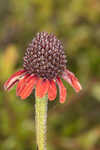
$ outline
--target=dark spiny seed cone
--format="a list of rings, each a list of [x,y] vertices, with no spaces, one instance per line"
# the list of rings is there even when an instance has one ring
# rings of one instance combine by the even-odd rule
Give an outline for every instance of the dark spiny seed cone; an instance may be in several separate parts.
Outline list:
[[[66,66],[66,57],[65,57],[63,48],[62,44],[53,34],[49,34],[45,32],[40,32],[42,33],[37,33],[36,37],[34,38],[33,39],[26,51],[25,53],[24,60],[24,65],[23,63],[24,69],[26,69],[31,75],[32,73],[40,77],[50,79],[54,79],[58,76],[62,76],[61,75],[64,70]]]

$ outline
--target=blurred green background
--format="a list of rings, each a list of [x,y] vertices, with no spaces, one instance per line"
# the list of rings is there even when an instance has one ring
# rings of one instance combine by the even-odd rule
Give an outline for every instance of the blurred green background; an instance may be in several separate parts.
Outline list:
[[[74,72],[79,79],[84,89],[77,95],[72,88],[68,84],[64,83],[67,88],[68,93],[66,103],[61,105],[58,100],[49,103],[48,118],[48,150],[100,150],[100,0],[32,0],[0,0],[0,150],[35,150],[36,142],[35,138],[34,117],[34,95],[32,94],[28,99],[23,101],[18,97],[16,95],[15,86],[9,93],[4,91],[3,84],[8,78],[12,74],[22,67],[24,53],[27,46],[37,32],[43,31],[52,32],[61,40],[63,41],[66,55],[68,60],[67,67],[73,72]]]

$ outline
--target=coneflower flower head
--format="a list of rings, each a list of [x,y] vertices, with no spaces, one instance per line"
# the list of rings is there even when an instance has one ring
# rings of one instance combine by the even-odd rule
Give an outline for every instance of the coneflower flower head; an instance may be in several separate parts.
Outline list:
[[[44,97],[46,93],[47,95],[48,93],[48,98],[49,100],[53,100],[56,98],[57,92],[56,83],[58,84],[60,96],[60,102],[62,103],[65,101],[66,97],[66,88],[65,88],[61,79],[62,78],[68,82],[75,90],[77,92],[78,92],[82,89],[80,84],[78,80],[73,73],[66,69],[66,57],[64,53],[63,45],[62,45],[61,41],[58,40],[55,35],[46,33],[47,32],[40,32],[42,33],[37,33],[36,37],[34,38],[33,39],[26,50],[24,58],[24,60],[23,67],[25,68],[20,70],[14,74],[5,82],[4,86],[5,90],[10,90],[16,82],[17,84],[18,82],[16,91],[17,95],[21,97],[21,99],[24,99],[28,97],[31,93],[34,87],[35,88],[36,86],[36,96],[40,98]]]
[[[33,73],[39,77],[49,79],[56,79],[57,76],[61,76],[66,67],[66,58],[64,54],[63,46],[61,42],[53,34],[49,34],[45,32],[40,32],[42,33],[37,33],[36,37],[34,38],[27,49],[25,53],[24,59],[24,63],[23,65],[25,70],[31,74]]]

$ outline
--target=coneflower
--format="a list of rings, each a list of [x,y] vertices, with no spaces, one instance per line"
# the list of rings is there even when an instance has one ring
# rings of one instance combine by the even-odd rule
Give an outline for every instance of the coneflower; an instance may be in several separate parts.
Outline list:
[[[49,34],[45,32],[40,32],[42,33],[37,33],[36,37],[31,42],[26,50],[24,58],[23,69],[20,70],[14,74],[5,82],[4,86],[5,90],[9,90],[17,83],[16,95],[21,97],[21,99],[26,99],[32,92],[35,87],[35,95],[36,101],[35,99],[36,105],[35,109],[36,111],[36,134],[38,150],[46,150],[46,129],[47,111],[47,107],[48,99],[51,101],[55,100],[57,93],[57,89],[56,84],[58,85],[59,89],[60,97],[59,99],[60,103],[64,103],[66,99],[66,88],[65,88],[61,79],[62,78],[68,82],[75,90],[77,92],[79,92],[82,88],[78,80],[73,73],[69,71],[66,67],[66,57],[64,53],[63,45],[62,45],[61,41],[58,40],[54,34]]]

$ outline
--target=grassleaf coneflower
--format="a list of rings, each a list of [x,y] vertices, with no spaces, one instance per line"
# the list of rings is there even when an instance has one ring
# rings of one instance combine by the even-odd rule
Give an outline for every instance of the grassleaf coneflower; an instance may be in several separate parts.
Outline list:
[[[73,73],[69,71],[66,67],[66,57],[64,53],[64,50],[62,42],[56,38],[57,37],[53,34],[49,34],[45,32],[39,32],[29,45],[25,53],[23,65],[23,69],[20,70],[14,74],[6,81],[4,85],[4,89],[9,91],[17,82],[16,94],[22,98],[23,100],[27,98],[32,92],[35,87],[35,109],[36,115],[35,113],[36,123],[36,138],[38,150],[46,150],[46,132],[47,112],[47,106],[48,100],[52,101],[56,99],[57,93],[57,89],[56,84],[58,85],[59,89],[59,99],[60,103],[64,103],[66,99],[66,89],[63,84],[61,78],[65,80],[74,88],[76,92],[79,92],[82,88],[78,80]]]

